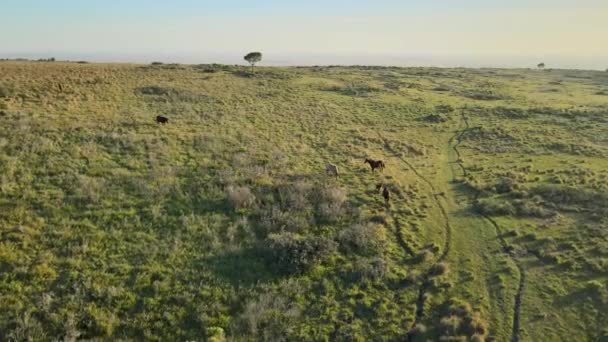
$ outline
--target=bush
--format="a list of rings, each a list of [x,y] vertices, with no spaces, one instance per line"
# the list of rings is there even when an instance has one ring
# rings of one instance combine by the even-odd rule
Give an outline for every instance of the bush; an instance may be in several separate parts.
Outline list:
[[[506,193],[510,192],[516,188],[516,185],[513,179],[506,177],[504,177],[499,180],[495,186],[496,192],[500,194]]]
[[[547,218],[555,216],[556,214],[554,211],[548,210],[534,202],[529,200],[517,200],[513,202],[517,215],[525,217]]]
[[[477,341],[484,341],[488,333],[487,323],[481,318],[478,312],[473,312],[470,304],[457,299],[450,299],[446,304],[445,314],[440,321],[440,332],[442,335],[440,340],[445,341],[464,341],[468,340]]]
[[[533,195],[539,195],[546,201],[558,204],[581,205],[586,206],[599,205],[603,203],[608,203],[608,194],[604,193],[596,192],[590,190],[560,185],[541,185],[530,190]]]
[[[489,198],[476,201],[473,206],[474,210],[484,215],[494,216],[507,215],[512,215],[515,213],[515,209],[512,204],[507,201],[495,198]]]
[[[13,86],[9,84],[3,83],[4,84],[0,84],[0,98],[5,98],[13,96],[15,93],[14,87]]]
[[[333,253],[336,249],[336,243],[326,238],[318,237],[304,237],[300,235],[292,233],[283,233],[279,234],[271,234],[265,242],[267,252],[267,256],[272,264],[277,267],[280,272],[287,274],[299,274],[308,270],[323,259]]]
[[[438,276],[443,275],[449,272],[449,265],[443,261],[432,266],[430,273],[433,276]]]
[[[293,210],[303,211],[311,208],[311,204],[308,198],[310,194],[312,187],[310,184],[303,182],[297,182],[294,186],[288,189],[288,193],[286,195],[286,202],[288,207]]]
[[[281,295],[270,293],[264,293],[247,302],[241,314],[231,322],[229,340],[275,341],[284,341],[288,335],[290,327],[293,326],[301,314],[295,303]],[[244,339],[245,335],[250,338]]]
[[[434,257],[434,255],[433,251],[428,249],[424,249],[416,256],[416,260],[419,262],[427,262],[431,261]]]
[[[380,236],[380,233],[376,226],[359,224],[355,224],[341,231],[338,236],[338,239],[340,247],[345,253],[357,253],[367,255],[373,255],[378,254],[382,246],[383,241]]]
[[[228,200],[235,209],[237,210],[250,208],[254,206],[256,198],[255,196],[248,187],[239,187],[229,186],[226,190]]]
[[[529,113],[526,111],[520,108],[495,107],[497,108],[494,108],[494,112],[499,116],[510,119],[525,119],[529,117],[530,117]]]
[[[231,72],[229,71],[234,71],[234,66],[219,64],[213,63],[215,64],[200,64],[195,66],[195,68],[200,69],[205,73],[213,73],[222,71]]]
[[[508,96],[503,95],[495,92],[495,91],[488,89],[477,89],[479,90],[475,90],[467,91],[462,93],[462,96],[476,100],[490,101],[495,100],[503,100],[508,99]]]
[[[101,197],[100,196],[104,193],[104,189],[106,185],[105,179],[80,175],[78,178],[78,187],[76,190],[76,196],[79,200],[83,201],[87,204],[95,204],[99,203]]]
[[[136,89],[136,93],[138,93],[144,95],[154,95],[158,96],[163,95],[169,95],[175,92],[173,89],[160,87],[161,86],[145,86],[147,87],[143,87]]]
[[[420,323],[418,323],[408,331],[408,335],[413,337],[426,333],[427,329],[427,328],[424,324]]]
[[[317,215],[320,220],[324,222],[329,222],[329,223],[338,221],[338,220],[344,212],[344,205],[347,199],[345,191],[341,189],[337,188],[327,188],[320,191],[317,201]]]
[[[207,329],[207,340],[210,342],[223,342],[226,340],[224,330],[220,327],[211,327]]]
[[[258,233],[260,236],[265,237],[271,233],[277,233],[286,231],[293,232],[299,232],[305,229],[309,224],[306,215],[302,215],[295,211],[282,210],[279,205],[273,205],[271,206],[263,207],[256,211],[255,216],[257,219],[261,229]]]
[[[383,278],[387,270],[387,264],[381,257],[376,257],[371,259],[364,259],[359,261],[355,264],[354,271],[356,278],[360,280],[378,280]]]
[[[600,281],[596,280],[592,280],[587,282],[586,287],[590,290],[597,293],[601,292],[608,287],[605,286],[607,285],[602,284]]]
[[[442,123],[448,121],[448,117],[447,119],[445,116],[438,114],[431,114],[422,118],[422,122],[423,121],[434,123]]]
[[[455,110],[451,105],[447,104],[443,104],[435,106],[436,111],[440,113],[444,113],[445,114],[454,112]]]

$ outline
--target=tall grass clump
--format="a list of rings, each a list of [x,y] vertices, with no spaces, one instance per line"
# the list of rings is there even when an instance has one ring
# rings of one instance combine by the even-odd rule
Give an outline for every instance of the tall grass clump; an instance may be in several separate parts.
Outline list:
[[[227,186],[226,192],[228,200],[233,208],[237,210],[246,209],[252,208],[255,205],[256,197],[252,192],[250,188],[243,186]]]

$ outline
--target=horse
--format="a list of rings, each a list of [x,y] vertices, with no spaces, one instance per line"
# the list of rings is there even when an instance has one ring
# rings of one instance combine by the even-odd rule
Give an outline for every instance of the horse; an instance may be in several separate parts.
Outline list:
[[[382,172],[385,167],[385,165],[384,161],[380,160],[374,160],[367,158],[366,158],[364,162],[364,163],[368,163],[370,165],[372,172],[376,169],[379,168]]]
[[[390,192],[387,186],[385,185],[384,185],[382,193],[383,198],[384,197],[386,205],[388,206],[389,205],[390,197]]]
[[[159,116],[156,117],[156,122],[162,124],[168,123],[169,119],[165,117],[159,115]]]
[[[326,172],[327,172],[333,175],[337,178],[339,177],[339,173],[338,168],[336,165],[329,163],[326,166]]]

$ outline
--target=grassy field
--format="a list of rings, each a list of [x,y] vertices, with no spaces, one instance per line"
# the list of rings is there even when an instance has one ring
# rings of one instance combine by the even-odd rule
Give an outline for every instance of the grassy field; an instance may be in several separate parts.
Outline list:
[[[0,337],[1,341],[100,339],[104,340],[289,341],[429,341],[607,341],[608,335],[608,72],[593,71],[342,67],[258,68],[253,78],[241,67],[214,65],[144,65],[0,62]],[[386,170],[372,173],[364,158],[384,159]],[[376,187],[381,182],[392,191],[388,207]],[[339,166],[338,179],[325,173],[327,162]],[[164,126],[153,121],[158,114],[170,119]]]

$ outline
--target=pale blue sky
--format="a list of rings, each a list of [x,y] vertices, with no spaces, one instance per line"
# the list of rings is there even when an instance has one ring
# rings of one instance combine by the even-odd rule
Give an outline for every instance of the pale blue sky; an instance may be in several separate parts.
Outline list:
[[[242,54],[251,50],[265,51],[267,64],[322,64],[335,63],[358,64],[395,64],[493,66],[524,66],[542,59],[549,65],[564,67],[607,68],[608,62],[608,0],[310,0],[303,1],[273,0],[246,1],[236,0],[200,1],[190,0],[78,0],[0,0],[0,57],[15,57],[19,55],[113,61],[147,61],[156,60],[186,62],[240,62]]]

